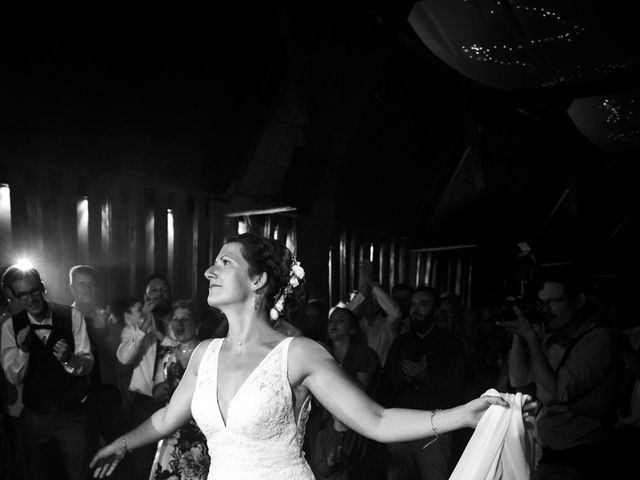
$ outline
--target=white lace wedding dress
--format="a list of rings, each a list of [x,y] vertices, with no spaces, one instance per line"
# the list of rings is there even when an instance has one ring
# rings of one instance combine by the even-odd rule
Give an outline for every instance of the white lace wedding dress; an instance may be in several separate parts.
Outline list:
[[[192,403],[192,415],[207,439],[211,462],[208,480],[313,480],[314,476],[304,457],[302,447],[306,422],[310,411],[310,395],[304,402],[297,422],[294,415],[292,393],[288,378],[288,349],[293,337],[288,337],[277,345],[262,361],[249,376],[230,403],[225,424],[218,404],[217,387],[218,358],[223,339],[213,339],[202,358]]]

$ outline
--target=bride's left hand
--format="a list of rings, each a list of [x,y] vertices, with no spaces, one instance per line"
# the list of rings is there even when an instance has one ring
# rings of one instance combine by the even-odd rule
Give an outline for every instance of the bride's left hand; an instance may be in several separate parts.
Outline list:
[[[509,403],[500,396],[488,396],[482,396],[467,403],[465,406],[470,420],[468,425],[472,428],[475,428],[487,409],[492,405],[499,405],[510,409]],[[522,408],[523,416],[534,415],[539,407],[539,403],[533,399],[530,395],[523,395],[525,401]]]

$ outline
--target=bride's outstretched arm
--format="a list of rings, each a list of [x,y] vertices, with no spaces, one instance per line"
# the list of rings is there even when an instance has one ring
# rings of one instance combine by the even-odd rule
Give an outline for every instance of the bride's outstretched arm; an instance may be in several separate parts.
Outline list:
[[[145,445],[150,444],[170,435],[191,419],[191,402],[195,388],[198,367],[203,353],[210,341],[202,341],[194,351],[184,374],[177,388],[173,394],[167,406],[157,411],[147,420],[131,431],[118,438],[98,451],[91,461],[90,468],[95,468],[94,478],[102,478],[110,475],[128,452]]]
[[[500,397],[482,397],[457,407],[439,411],[432,417],[432,411],[394,408],[384,408],[368,396],[323,347],[310,340],[302,338],[294,341],[290,353],[289,364],[292,384],[298,382],[309,390],[325,408],[353,430],[369,438],[384,443],[414,440],[432,436],[466,427],[475,427],[486,410],[494,403],[508,408],[508,403]]]

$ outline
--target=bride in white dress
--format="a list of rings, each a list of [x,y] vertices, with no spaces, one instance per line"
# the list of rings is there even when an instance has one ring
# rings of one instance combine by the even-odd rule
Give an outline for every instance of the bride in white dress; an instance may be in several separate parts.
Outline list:
[[[429,437],[464,427],[475,427],[485,411],[493,404],[508,406],[506,401],[497,396],[481,397],[461,406],[436,412],[382,407],[370,398],[340,366],[323,346],[305,337],[288,337],[272,328],[273,320],[283,311],[286,296],[294,297],[304,277],[304,271],[281,242],[250,234],[232,237],[221,249],[214,264],[204,273],[209,282],[208,303],[224,312],[229,322],[227,338],[202,341],[196,349],[181,380],[168,405],[139,426],[98,451],[90,463],[96,478],[108,477],[129,451],[168,436],[193,418],[207,438],[211,461],[208,479],[214,480],[314,480],[302,450],[305,424],[310,408],[311,394],[330,412],[352,429],[369,438],[383,443],[405,441]]]

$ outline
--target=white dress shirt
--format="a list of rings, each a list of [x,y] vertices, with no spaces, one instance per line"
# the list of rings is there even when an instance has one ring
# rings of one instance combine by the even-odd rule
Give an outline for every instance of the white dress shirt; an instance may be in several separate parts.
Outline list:
[[[0,332],[0,360],[7,380],[14,385],[18,385],[22,383],[26,374],[30,353],[22,350],[17,345],[12,321],[10,316],[3,324]],[[72,308],[72,331],[74,339],[74,351],[69,361],[62,365],[69,374],[79,376],[88,374],[93,366],[94,360],[90,350],[90,342],[87,334],[85,322],[83,316],[76,308]],[[40,321],[27,312],[30,324],[35,326],[52,325],[52,309],[49,305],[47,318]],[[47,329],[37,329],[33,331],[40,341],[46,343],[51,331]]]

